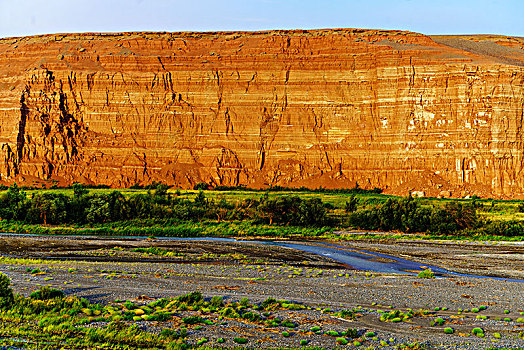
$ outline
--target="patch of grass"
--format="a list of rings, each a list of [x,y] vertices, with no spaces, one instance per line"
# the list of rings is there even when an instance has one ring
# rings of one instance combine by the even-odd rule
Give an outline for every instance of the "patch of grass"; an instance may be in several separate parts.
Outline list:
[[[237,337],[233,338],[233,341],[238,344],[244,344],[248,343],[248,339],[241,337]]]
[[[330,330],[330,331],[325,332],[326,335],[337,337],[340,335],[339,332]]]
[[[345,338],[341,337],[337,337],[336,340],[337,344],[342,345],[346,345],[350,342]]]
[[[293,322],[289,320],[286,320],[281,323],[281,326],[291,328],[293,328],[298,327],[296,326],[298,325]]]
[[[428,268],[421,271],[419,272],[417,276],[418,278],[429,279],[434,279],[435,277],[434,273],[433,272],[430,268]]]
[[[149,247],[147,248],[137,248],[133,249],[133,252],[138,252],[152,255],[170,257],[175,257],[183,255],[179,253],[173,252],[163,249],[156,247]]]
[[[446,327],[445,329],[444,327],[444,333],[447,334],[452,334],[454,333],[454,329],[450,327]]]
[[[433,321],[432,321],[431,325],[434,326],[442,326],[445,322],[445,320],[444,319],[439,317],[440,318],[437,318]]]
[[[395,323],[403,321],[413,317],[418,314],[422,314],[422,310],[416,313],[411,310],[404,312],[400,310],[391,310],[393,311],[381,313],[380,320],[384,322],[391,322]]]
[[[479,337],[483,337],[485,336],[484,331],[482,328],[478,327],[472,329],[471,333]]]

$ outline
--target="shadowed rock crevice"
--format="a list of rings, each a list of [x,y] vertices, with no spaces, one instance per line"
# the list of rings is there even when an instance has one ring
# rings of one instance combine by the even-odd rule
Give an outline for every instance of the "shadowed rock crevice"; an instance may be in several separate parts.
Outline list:
[[[14,165],[14,175],[18,175],[19,171],[18,167],[23,157],[23,151],[25,143],[25,131],[27,120],[29,113],[29,109],[26,103],[26,97],[29,93],[29,88],[26,88],[20,99],[20,118],[18,130],[16,146],[17,146],[17,159]]]

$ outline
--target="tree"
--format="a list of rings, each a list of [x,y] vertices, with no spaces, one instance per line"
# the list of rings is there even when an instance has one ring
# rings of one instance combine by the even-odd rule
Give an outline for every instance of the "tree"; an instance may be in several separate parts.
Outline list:
[[[22,219],[26,212],[24,205],[26,201],[26,196],[24,192],[20,190],[16,183],[8,188],[7,192],[0,197],[0,218],[9,220],[14,219]]]
[[[357,210],[359,201],[356,197],[355,195],[351,195],[349,199],[349,201],[346,201],[345,206],[345,212],[347,213],[354,212]]]
[[[109,205],[110,219],[112,221],[119,221],[128,219],[131,215],[130,211],[131,209],[127,199],[126,199],[124,195],[118,191],[113,191],[106,196]]]
[[[65,223],[67,220],[68,209],[70,209],[70,198],[64,194],[45,193],[34,194],[30,202],[30,204],[27,213],[27,220],[33,223],[54,224],[58,224]]]
[[[78,199],[82,197],[87,195],[89,192],[82,184],[78,183],[74,183],[71,187],[73,188],[73,197],[76,199]]]
[[[193,188],[195,190],[197,190],[202,191],[200,190],[205,190],[209,189],[209,185],[206,183],[204,182],[199,183],[195,184]]]
[[[109,204],[106,198],[100,197],[93,197],[89,202],[89,206],[86,211],[86,218],[89,223],[102,223],[110,220],[111,214]]]
[[[208,202],[203,191],[201,190],[200,190],[194,200],[195,205],[197,205],[201,207],[203,207],[207,206]]]
[[[310,198],[312,199],[302,200],[301,201],[298,207],[297,220],[291,224],[297,225],[304,226],[322,226],[328,223],[327,212],[325,206],[322,201],[318,198]]]
[[[266,193],[261,199],[256,211],[256,217],[271,224],[275,223],[282,224],[304,226],[321,226],[327,223],[327,212],[324,204],[319,198],[315,198],[304,200],[297,196],[281,196],[271,199]]]

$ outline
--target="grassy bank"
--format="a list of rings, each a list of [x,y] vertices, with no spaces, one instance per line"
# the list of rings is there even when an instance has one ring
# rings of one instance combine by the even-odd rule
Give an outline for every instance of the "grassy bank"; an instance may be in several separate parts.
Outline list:
[[[176,237],[237,237],[250,238],[254,237],[273,238],[322,237],[320,238],[335,237],[333,233],[334,229],[330,227],[312,228],[292,226],[274,226],[254,224],[250,222],[172,222],[168,220],[135,220],[97,225],[87,227],[82,225],[66,226],[48,226],[28,224],[3,220],[0,224],[0,231],[10,233],[53,235],[101,235],[105,236]]]
[[[353,232],[331,227],[310,228],[291,226],[279,226],[259,225],[246,222],[196,222],[172,223],[135,220],[91,227],[75,226],[51,226],[35,225],[5,221],[0,221],[0,232],[11,233],[45,235],[85,235],[102,236],[173,237],[187,238],[192,237],[215,237],[249,239],[299,239],[322,240],[326,239],[335,241],[367,239],[384,241],[390,239],[417,240],[444,240],[467,241],[501,241],[515,242],[524,241],[524,236],[507,237],[496,235],[471,234],[463,235],[409,234],[398,232],[385,233],[381,232]]]

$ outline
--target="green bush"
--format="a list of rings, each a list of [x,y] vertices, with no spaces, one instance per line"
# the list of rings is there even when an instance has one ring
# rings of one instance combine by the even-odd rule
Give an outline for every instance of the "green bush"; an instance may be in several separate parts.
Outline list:
[[[481,337],[485,336],[484,335],[484,330],[481,328],[477,327],[472,329],[472,334],[479,336],[480,336],[481,333],[482,335]]]
[[[10,287],[11,282],[8,276],[0,272],[0,308],[5,309],[7,309],[11,308],[14,302],[14,296],[11,288]]]
[[[444,330],[444,333],[447,334],[452,334],[454,333],[454,329],[450,327],[446,327]]]
[[[296,326],[298,325],[293,322],[289,320],[286,320],[281,323],[281,326],[291,328],[293,328],[298,327]]]
[[[208,342],[208,339],[207,338],[203,338],[197,341],[197,346],[200,346]]]
[[[433,272],[430,268],[428,268],[421,271],[419,272],[417,276],[419,278],[431,279],[435,278],[435,276]]]
[[[236,337],[233,339],[235,343],[240,344],[244,344],[248,343],[248,339],[241,337]]]
[[[254,312],[246,312],[241,315],[241,318],[252,322],[256,322],[260,320],[261,319],[260,315]]]
[[[413,317],[415,315],[412,310],[409,310],[405,313],[400,310],[393,310],[387,313],[385,312],[380,316],[380,320],[384,322],[394,322],[394,323],[403,321]]]
[[[337,337],[340,335],[339,332],[335,331],[328,331],[324,333],[327,335]]]
[[[184,295],[178,297],[177,300],[180,303],[184,303],[188,305],[193,305],[201,303],[203,301],[203,297],[201,293],[197,291]]]
[[[353,320],[355,317],[356,310],[354,309],[351,310],[347,309],[345,310],[341,310],[341,311],[337,313],[337,317],[338,316],[345,319],[349,320]]]
[[[345,332],[345,336],[349,338],[354,339],[359,337],[360,333],[357,329],[353,328],[347,328],[349,329]],[[374,333],[372,332],[368,332],[368,334],[373,334],[372,337],[374,336]]]
[[[213,296],[210,302],[210,307],[217,308],[223,307],[224,305],[223,301],[223,297],[217,296]]]
[[[428,208],[422,206],[420,200],[409,197],[400,199],[388,198],[386,202],[378,207],[356,211],[348,215],[347,225],[357,228],[371,230],[413,232],[425,232],[441,234],[448,234],[463,230],[474,229],[479,226],[479,222],[475,206],[469,203],[448,202],[442,207],[436,207]]]
[[[348,344],[348,340],[345,338],[341,337],[337,337],[336,340],[336,342],[340,345],[346,345]]]
[[[269,297],[264,301],[262,302],[260,306],[264,309],[267,310],[271,310],[276,308],[281,305],[280,304],[275,298]]]
[[[442,326],[445,322],[445,320],[444,319],[439,317],[440,318],[436,318],[431,324],[433,326]]]
[[[46,300],[58,298],[63,298],[65,294],[64,293],[63,291],[47,286],[43,286],[45,287],[42,287],[38,290],[30,294],[30,298],[32,299],[39,300]]]
[[[167,350],[185,350],[189,349],[189,345],[183,340],[182,339],[178,339],[174,341],[167,344],[166,349]]]
[[[200,323],[204,323],[205,320],[202,317],[198,316],[190,316],[188,317],[183,317],[182,319],[183,323],[190,325],[198,324]]]

